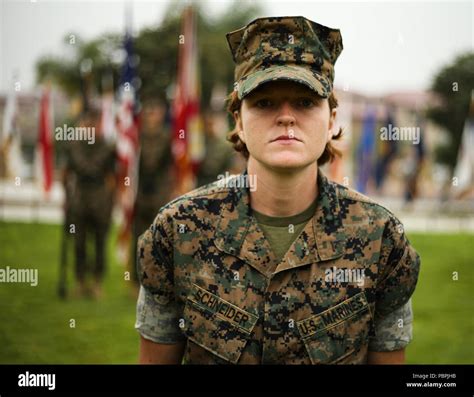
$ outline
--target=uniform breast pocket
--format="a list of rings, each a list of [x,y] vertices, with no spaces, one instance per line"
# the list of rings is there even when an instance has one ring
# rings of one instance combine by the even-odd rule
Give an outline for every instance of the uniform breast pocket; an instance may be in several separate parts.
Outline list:
[[[318,314],[297,322],[298,330],[309,355],[312,364],[365,364],[367,354],[369,333],[372,322],[372,317],[365,293],[361,292],[342,302]]]
[[[188,297],[184,309],[184,333],[188,340],[184,356],[183,363],[188,364],[236,364],[244,350],[258,317],[240,308],[200,287],[193,285],[193,293]]]

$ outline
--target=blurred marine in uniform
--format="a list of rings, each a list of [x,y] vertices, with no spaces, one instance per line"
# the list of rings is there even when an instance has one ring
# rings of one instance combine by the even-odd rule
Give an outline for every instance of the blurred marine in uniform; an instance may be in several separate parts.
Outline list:
[[[74,181],[73,194],[69,193],[68,202],[72,224],[69,231],[75,236],[75,251],[77,290],[77,295],[91,295],[96,298],[100,297],[102,292],[101,286],[105,270],[106,258],[106,244],[113,206],[115,185],[115,147],[105,141],[100,131],[100,112],[96,109],[89,109],[81,116],[78,127],[88,132],[85,136],[92,139],[85,139],[68,142],[67,159],[65,174],[65,180],[68,181],[71,177]],[[91,254],[90,246],[94,247],[94,260]]]
[[[256,19],[245,27],[228,34],[227,38],[235,64],[235,90],[230,96],[228,108],[234,117],[235,127],[228,138],[247,161],[243,174],[209,184],[173,200],[160,210],[153,224],[141,237],[138,247],[138,269],[142,287],[138,301],[136,327],[141,336],[140,361],[144,363],[233,364],[353,364],[404,363],[404,347],[410,342],[412,315],[410,301],[418,279],[420,259],[406,237],[402,225],[393,213],[364,195],[328,180],[318,168],[338,155],[331,142],[342,134],[334,129],[338,102],[333,94],[334,66],[343,48],[340,32],[301,17],[274,17]]]
[[[164,103],[158,98],[143,99],[142,120],[140,134],[140,151],[138,185],[135,207],[133,226],[134,243],[132,245],[134,262],[132,266],[135,281],[138,283],[135,263],[136,243],[138,238],[151,224],[159,209],[171,199],[170,194],[172,190],[171,169],[173,163],[171,151],[171,136],[169,130],[165,128],[165,116],[166,108]]]
[[[204,124],[206,155],[199,168],[197,179],[197,186],[201,186],[212,182],[218,179],[219,175],[224,175],[226,171],[230,171],[233,165],[233,151],[231,146],[224,136],[221,136],[216,129],[212,112],[208,113],[203,116]]]

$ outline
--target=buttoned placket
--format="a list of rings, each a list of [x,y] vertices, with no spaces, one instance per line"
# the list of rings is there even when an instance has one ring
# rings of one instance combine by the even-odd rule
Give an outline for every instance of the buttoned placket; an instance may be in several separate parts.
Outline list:
[[[315,214],[292,244],[279,263],[256,220],[251,214],[248,193],[243,189],[236,191],[236,201],[233,210],[242,215],[244,219],[232,217],[227,213],[230,209],[221,214],[221,222],[230,218],[236,223],[236,227],[228,226],[228,230],[234,231],[231,236],[219,223],[216,233],[215,245],[218,249],[242,260],[250,267],[249,271],[258,271],[266,280],[266,287],[263,293],[263,312],[257,314],[262,318],[262,331],[263,335],[261,364],[272,363],[271,340],[270,335],[282,335],[283,324],[279,323],[277,329],[272,330],[271,324],[272,320],[277,324],[272,315],[271,294],[274,280],[281,272],[342,256],[345,242],[337,237],[341,226],[338,217],[338,203],[334,187],[330,187],[327,180],[321,174],[319,181],[321,199],[318,199],[318,206]],[[328,234],[327,230],[333,229],[334,233]],[[264,257],[258,254],[259,251],[265,253]],[[305,233],[306,240],[301,237]],[[298,332],[295,327],[294,332]]]

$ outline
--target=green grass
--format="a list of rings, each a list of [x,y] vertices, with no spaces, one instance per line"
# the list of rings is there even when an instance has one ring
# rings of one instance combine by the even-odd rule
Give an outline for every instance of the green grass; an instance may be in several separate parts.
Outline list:
[[[109,238],[108,265],[104,287],[105,297],[99,301],[75,298],[62,301],[57,298],[58,265],[60,234],[60,226],[38,224],[0,223],[0,267],[38,268],[39,272],[39,283],[36,288],[26,284],[0,283],[0,363],[133,363],[137,362],[138,336],[133,327],[135,316],[135,300],[131,295],[130,281],[124,281],[124,268],[116,263],[113,247],[115,233]],[[407,362],[412,363],[474,363],[474,308],[473,291],[474,287],[472,254],[474,245],[474,236],[466,234],[409,234],[410,240],[422,257],[420,278],[413,298],[414,316],[414,339],[407,349]],[[459,281],[452,280],[454,270],[459,273]],[[76,319],[76,328],[70,328],[70,319]]]
[[[421,258],[421,269],[417,288],[413,297],[414,325],[414,338],[412,342],[407,348],[407,363],[463,364],[467,363],[474,364],[474,263],[473,259],[474,235],[470,234],[409,234],[410,241],[420,254]],[[458,281],[453,280],[453,272],[458,272]]]
[[[0,223],[0,267],[38,268],[38,286],[33,287],[28,284],[12,283],[0,283],[0,363],[136,363],[138,355],[138,335],[134,329],[135,311],[136,300],[132,297],[131,281],[124,281],[124,268],[116,263],[112,245],[115,240],[115,234],[109,239],[108,264],[104,288],[104,298],[98,301],[85,298],[70,298],[65,301],[60,300],[57,295],[59,248],[61,234],[59,226],[40,224],[28,224]],[[70,270],[68,277],[70,291],[73,276]],[[75,328],[70,327],[70,319],[75,319]],[[72,254],[68,263],[72,266]]]

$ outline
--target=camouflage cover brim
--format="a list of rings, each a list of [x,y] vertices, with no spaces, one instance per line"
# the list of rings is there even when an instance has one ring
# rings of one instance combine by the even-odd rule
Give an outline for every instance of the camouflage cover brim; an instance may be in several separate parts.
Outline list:
[[[258,87],[265,83],[278,80],[287,80],[302,84],[308,87],[324,98],[328,98],[332,90],[332,85],[328,78],[305,67],[285,64],[286,65],[275,65],[262,70],[255,71],[238,82],[237,86],[238,98],[242,99],[247,95]]]

